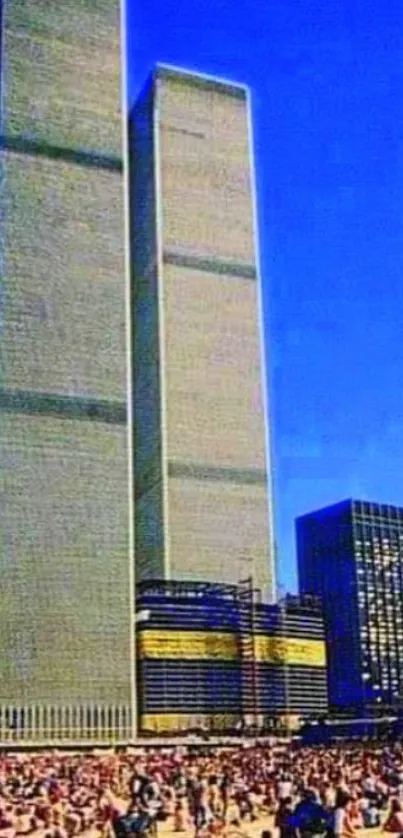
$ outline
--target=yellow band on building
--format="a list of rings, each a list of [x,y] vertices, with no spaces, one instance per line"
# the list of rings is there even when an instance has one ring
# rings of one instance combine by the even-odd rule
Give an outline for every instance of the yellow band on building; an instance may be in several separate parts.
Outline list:
[[[273,663],[283,663],[293,665],[303,665],[317,667],[324,667],[326,664],[326,654],[324,641],[300,638],[286,638],[261,635],[255,636],[255,656],[257,661]]]
[[[138,659],[169,659],[186,660],[197,659],[231,661],[236,661],[240,655],[240,649],[237,636],[233,634],[196,631],[165,631],[149,629],[140,633],[138,641]],[[323,641],[299,638],[287,638],[264,635],[256,635],[254,639],[255,647],[255,658],[258,662],[267,663],[283,663],[291,665],[302,665],[318,667],[324,667],[326,663],[325,645]]]
[[[224,730],[235,726],[242,716],[234,714],[178,714],[162,713],[160,714],[145,714],[140,716],[140,726],[141,730],[156,733],[165,733],[200,728],[219,730]]]
[[[237,660],[239,653],[238,643],[236,634],[195,631],[174,631],[146,630],[140,634],[138,642],[138,652],[139,658],[180,659],[184,660],[195,659],[206,659]]]

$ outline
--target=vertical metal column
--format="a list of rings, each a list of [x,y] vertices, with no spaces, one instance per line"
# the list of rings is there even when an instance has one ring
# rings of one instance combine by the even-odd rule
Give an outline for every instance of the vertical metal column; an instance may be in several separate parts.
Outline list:
[[[278,585],[278,604],[280,620],[281,654],[281,659],[284,678],[284,712],[287,728],[289,724],[290,706],[289,695],[289,667],[287,659],[287,646],[286,642],[287,636],[286,628],[287,618],[287,602],[285,592],[282,585]]]
[[[258,676],[256,657],[255,631],[256,605],[255,597],[256,593],[253,587],[253,579],[250,577],[239,582],[238,593],[239,621],[239,633],[241,664],[242,704],[242,719],[245,726],[253,725],[256,729],[259,721],[259,710],[260,706]]]

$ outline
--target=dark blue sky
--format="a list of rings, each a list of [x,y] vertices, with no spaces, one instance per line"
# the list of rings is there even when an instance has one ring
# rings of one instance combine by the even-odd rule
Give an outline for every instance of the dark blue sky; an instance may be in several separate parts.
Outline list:
[[[294,520],[297,515],[349,497],[403,505],[403,8],[398,0],[206,0],[129,0],[129,92],[132,101],[157,61],[226,77],[252,87],[261,259],[264,292],[269,394],[271,405],[276,520],[280,581],[292,589],[296,586]]]

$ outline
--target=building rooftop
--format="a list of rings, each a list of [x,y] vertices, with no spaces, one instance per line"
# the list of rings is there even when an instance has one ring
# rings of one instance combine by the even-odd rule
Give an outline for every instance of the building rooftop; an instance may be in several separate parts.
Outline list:
[[[153,74],[154,79],[163,78],[171,79],[175,81],[193,85],[201,88],[214,90],[242,99],[246,98],[249,89],[246,85],[222,78],[190,70],[183,69],[164,64],[157,64],[156,68]]]
[[[379,503],[374,501],[358,500],[350,498],[334,504],[321,508],[317,510],[313,510],[297,517],[296,521],[318,517],[336,516],[341,513],[350,509],[356,513],[361,513],[369,515],[381,515],[386,516],[391,512],[400,512],[403,516],[403,506],[398,506],[393,504]]]

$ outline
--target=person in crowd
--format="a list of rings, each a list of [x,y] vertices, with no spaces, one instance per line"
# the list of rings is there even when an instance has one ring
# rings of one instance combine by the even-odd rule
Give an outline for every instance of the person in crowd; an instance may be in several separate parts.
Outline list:
[[[349,813],[348,807],[351,799],[345,791],[339,789],[336,798],[336,803],[333,822],[333,832],[335,838],[356,838],[357,833],[352,819]]]
[[[365,828],[379,828],[381,819],[379,805],[375,800],[371,800],[368,802],[368,806],[365,812],[364,819],[364,824]]]
[[[221,797],[222,801],[223,815],[224,820],[226,821],[228,816],[228,811],[232,797],[232,781],[230,769],[227,765],[223,765],[220,787]]]
[[[303,791],[301,800],[296,807],[292,817],[291,822],[295,830],[295,835],[299,838],[320,838],[326,836],[329,829],[329,816],[323,806],[319,801],[315,790],[308,788]]]
[[[347,811],[352,824],[354,829],[361,829],[363,826],[363,821],[362,814],[357,794],[352,794],[349,801],[347,805]]]
[[[190,825],[190,821],[189,808],[187,802],[186,796],[179,796],[176,801],[174,823],[174,828],[175,832],[183,832],[188,830]]]
[[[289,799],[292,793],[292,778],[287,774],[283,774],[278,782],[277,787],[277,799],[281,802],[282,800]]]
[[[293,813],[294,809],[291,796],[287,798],[284,798],[279,801],[279,805],[276,813],[274,823],[279,832],[279,838],[295,838],[295,828],[293,824]]]
[[[383,831],[395,833],[403,837],[403,807],[401,801],[397,798],[393,798],[391,801],[390,810],[383,826]]]
[[[196,787],[194,816],[195,832],[195,838],[198,838],[202,831],[208,827],[214,819],[214,816],[210,807],[208,780],[204,774]]]

